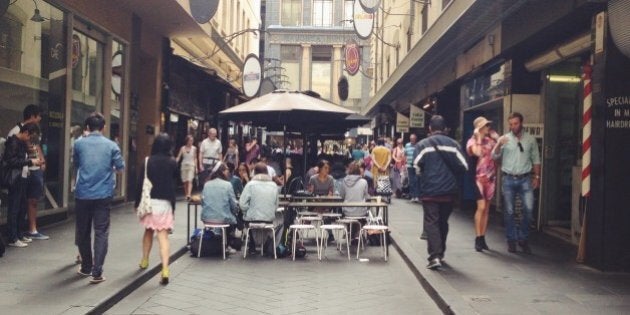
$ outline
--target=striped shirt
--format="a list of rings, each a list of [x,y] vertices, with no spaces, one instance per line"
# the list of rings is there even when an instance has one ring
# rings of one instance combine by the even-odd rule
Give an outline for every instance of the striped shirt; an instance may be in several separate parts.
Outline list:
[[[413,167],[413,163],[415,150],[415,144],[413,144],[410,142],[406,144],[404,148],[406,157],[407,164],[407,168],[411,168]]]

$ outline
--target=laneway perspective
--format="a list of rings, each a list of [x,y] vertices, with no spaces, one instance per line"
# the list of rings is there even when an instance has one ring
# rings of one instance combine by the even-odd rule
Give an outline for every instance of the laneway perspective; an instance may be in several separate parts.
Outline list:
[[[0,0],[0,314],[625,314],[630,314],[630,123],[630,0]]]

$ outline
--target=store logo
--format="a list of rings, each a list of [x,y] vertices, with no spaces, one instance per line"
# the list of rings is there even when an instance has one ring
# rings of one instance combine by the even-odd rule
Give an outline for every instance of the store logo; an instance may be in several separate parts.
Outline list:
[[[360,53],[358,45],[354,40],[350,40],[346,43],[345,52],[345,68],[349,75],[355,75],[359,71],[360,65]]]

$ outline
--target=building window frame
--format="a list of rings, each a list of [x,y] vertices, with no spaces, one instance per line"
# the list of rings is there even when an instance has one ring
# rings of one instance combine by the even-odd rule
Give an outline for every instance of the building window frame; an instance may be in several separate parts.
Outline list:
[[[283,26],[302,26],[303,22],[302,18],[303,4],[301,0],[282,0],[280,3],[280,24]],[[286,9],[285,5],[288,5],[291,12],[285,15]],[[289,22],[289,20],[295,18],[296,18],[295,23]],[[286,18],[290,16],[290,19]]]
[[[313,0],[312,3],[312,23],[311,21],[312,26],[323,27],[330,27],[334,26],[333,22],[334,16],[334,0]],[[330,12],[326,12],[328,8]]]

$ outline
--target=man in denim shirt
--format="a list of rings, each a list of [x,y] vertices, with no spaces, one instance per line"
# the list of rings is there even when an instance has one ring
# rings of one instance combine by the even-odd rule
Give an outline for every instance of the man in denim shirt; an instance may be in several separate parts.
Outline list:
[[[524,253],[532,253],[528,243],[529,223],[532,218],[534,203],[534,195],[533,190],[539,187],[541,167],[538,145],[535,138],[522,130],[523,115],[515,111],[508,118],[510,132],[500,137],[492,152],[493,159],[497,160],[501,157],[502,191],[504,199],[504,220],[506,228],[506,236],[508,244],[508,251],[512,253],[516,252],[516,244],[520,245]],[[514,199],[517,193],[521,195],[524,213],[517,230],[514,218]]]
[[[92,276],[91,283],[98,283],[104,281],[103,272],[103,266],[108,247],[108,237],[110,221],[110,206],[114,192],[115,182],[115,171],[121,172],[124,168],[124,163],[120,149],[117,144],[101,134],[105,124],[105,118],[99,113],[93,113],[86,119],[85,124],[90,133],[74,143],[73,158],[74,164],[77,169],[77,178],[75,194],[76,230],[75,241],[82,259],[81,267],[77,273],[84,276]],[[92,224],[94,228],[94,243],[92,252],[91,231]]]

